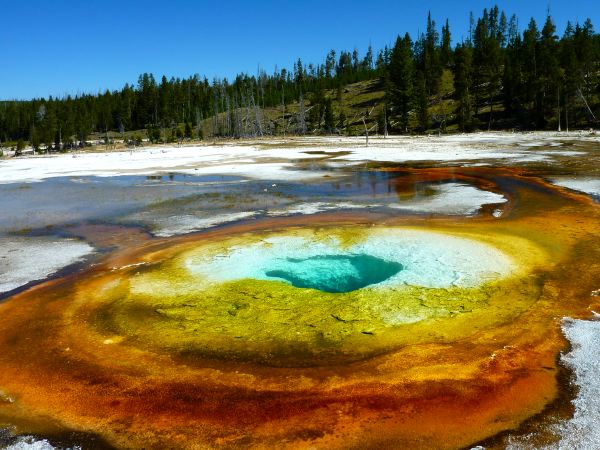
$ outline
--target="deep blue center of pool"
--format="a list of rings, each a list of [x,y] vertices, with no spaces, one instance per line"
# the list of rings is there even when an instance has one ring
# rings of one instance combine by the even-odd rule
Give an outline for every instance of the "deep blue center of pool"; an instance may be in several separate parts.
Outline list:
[[[366,254],[349,255],[322,255],[302,259],[288,258],[277,264],[277,268],[264,272],[267,276],[284,280],[295,287],[315,289],[331,293],[343,293],[353,291],[370,285],[379,283],[395,275],[403,269],[400,263],[392,262]]]

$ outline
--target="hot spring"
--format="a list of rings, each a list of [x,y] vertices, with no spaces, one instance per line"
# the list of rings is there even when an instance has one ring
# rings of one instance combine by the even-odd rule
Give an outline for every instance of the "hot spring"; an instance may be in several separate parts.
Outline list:
[[[541,424],[541,418],[560,413],[568,417],[569,399],[555,403],[560,391],[568,392],[557,358],[567,343],[561,330],[562,317],[584,317],[595,306],[600,250],[598,207],[588,198],[561,190],[538,178],[508,168],[453,168],[413,170],[410,177],[399,178],[398,195],[403,198],[416,195],[409,179],[452,180],[500,193],[507,199],[498,215],[494,204],[476,216],[402,215],[394,211],[351,210],[307,216],[265,217],[196,234],[162,239],[136,235],[129,227],[119,228],[118,240],[127,243],[114,250],[114,228],[108,228],[107,253],[86,268],[40,283],[0,304],[0,423],[17,424],[17,432],[49,437],[86,433],[85,444],[99,438],[117,448],[366,448],[463,448],[479,444],[494,448],[481,440]],[[539,442],[556,442],[548,433]]]
[[[321,255],[309,257],[304,259],[288,258],[279,263],[279,267],[265,272],[266,277],[278,278],[286,281],[295,287],[313,289],[333,293],[342,293],[354,291],[370,285],[377,284],[386,280],[402,270],[402,264],[395,262],[391,262],[365,254],[355,255]]]
[[[129,276],[131,268],[116,271],[96,288],[96,294],[84,306],[99,305],[89,318],[98,332],[134,342],[186,358],[234,359],[280,367],[315,367],[359,360],[423,338],[415,331],[424,327],[441,338],[468,334],[470,330],[455,327],[461,322],[460,311],[468,311],[470,319],[478,315],[484,323],[499,321],[518,313],[538,296],[535,280],[515,280],[515,275],[522,270],[508,253],[516,244],[535,254],[537,250],[522,240],[504,243],[504,249],[474,237],[396,227],[381,227],[374,229],[324,227],[320,228],[290,228],[280,231],[242,234],[215,241],[198,242],[151,254],[153,262],[142,260]],[[507,306],[502,296],[517,289],[524,293],[519,301]]]

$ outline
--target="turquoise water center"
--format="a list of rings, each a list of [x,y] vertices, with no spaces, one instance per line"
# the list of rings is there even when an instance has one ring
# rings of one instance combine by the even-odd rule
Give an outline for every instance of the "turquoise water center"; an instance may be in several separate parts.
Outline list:
[[[357,255],[321,255],[304,258],[287,258],[279,264],[281,268],[265,271],[268,277],[280,278],[288,282],[294,287],[315,289],[331,293],[341,293],[350,292],[370,285],[379,283],[402,271],[402,265],[397,262],[392,262],[366,254]]]
[[[330,293],[343,293],[363,289],[376,289],[394,286],[420,286],[430,288],[469,287],[506,276],[511,272],[513,264],[509,257],[494,247],[472,239],[440,233],[410,229],[381,228],[366,230],[288,230],[282,233],[259,236],[250,235],[229,239],[226,246],[212,244],[186,254],[183,263],[192,275],[198,277],[199,282],[209,284],[248,279],[283,282],[298,288],[310,288]]]
[[[354,361],[412,342],[420,336],[430,339],[435,332],[441,338],[472,333],[472,321],[504,321],[521,311],[537,297],[536,279],[528,278],[522,282],[511,276],[518,267],[510,256],[484,236],[460,235],[398,227],[324,227],[320,228],[290,228],[262,233],[247,233],[186,245],[182,251],[163,257],[156,253],[155,263],[142,270],[134,268],[136,275],[115,283],[103,301],[106,307],[95,321],[111,335],[128,336],[185,357],[227,358],[285,367],[304,367]],[[505,299],[517,291],[523,301],[514,301],[508,309]],[[420,327],[427,327],[427,333],[419,334]]]

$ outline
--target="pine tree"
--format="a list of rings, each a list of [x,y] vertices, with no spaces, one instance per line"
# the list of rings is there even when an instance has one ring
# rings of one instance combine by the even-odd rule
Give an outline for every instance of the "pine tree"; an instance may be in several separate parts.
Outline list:
[[[556,32],[556,28],[549,14],[542,30],[539,46],[539,59],[540,91],[541,100],[540,123],[537,125],[541,128],[546,124],[546,115],[554,115],[557,110],[557,106],[559,102],[559,95],[561,72],[558,63],[558,48]]]
[[[523,69],[523,99],[527,107],[531,111],[530,119],[526,125],[534,127],[540,122],[539,117],[539,98],[538,59],[538,48],[539,32],[535,20],[531,19],[526,30],[523,32],[522,55],[523,61],[527,62]]]
[[[443,67],[448,67],[452,65],[453,61],[453,57],[451,45],[451,37],[449,25],[449,21],[447,19],[445,24],[442,28],[442,42],[440,50],[440,60]]]
[[[496,6],[490,11],[484,8],[483,17],[478,20],[474,35],[473,46],[473,54],[475,97],[475,105],[476,113],[478,113],[480,107],[487,103],[490,110],[488,116],[488,129],[491,128],[493,117],[493,109],[495,98],[499,93],[501,86],[501,80],[502,54],[498,38],[498,32],[499,28],[498,21],[499,12]]]
[[[341,110],[339,115],[338,124],[337,128],[341,131],[343,131],[346,127],[346,116],[343,110]]]
[[[416,76],[415,89],[417,116],[420,132],[425,132],[430,126],[430,121],[428,107],[428,97],[426,87],[425,76],[419,71]]]
[[[600,38],[595,34],[591,20],[589,18],[585,21],[583,26],[576,25],[574,40],[580,69],[580,81],[578,89],[579,99],[583,104],[586,118],[589,125],[597,121],[593,109],[594,95],[596,95],[596,103],[598,103],[599,87],[600,82],[597,68],[600,57]]]
[[[578,87],[580,84],[580,68],[575,47],[575,39],[574,41],[575,30],[570,22],[568,22],[560,45],[560,61],[564,76],[562,85],[565,125],[567,132],[570,126],[576,126],[576,116],[571,114],[574,105],[578,94]]]
[[[399,35],[391,55],[386,86],[387,86],[387,92],[388,100],[394,115],[398,117],[401,131],[408,132],[409,117],[413,102],[414,78],[414,65],[412,49],[412,43],[410,37],[407,32],[402,39]]]
[[[423,46],[422,61],[420,69],[424,72],[426,91],[429,95],[434,95],[439,92],[440,82],[443,68],[440,59],[440,53],[438,44],[439,36],[436,30],[436,24],[431,17],[431,12],[428,13],[426,33],[424,37]]]
[[[457,45],[455,56],[455,93],[458,104],[457,112],[459,128],[462,131],[470,131],[472,128],[472,110],[471,99],[472,77],[473,68],[472,65],[472,48],[468,45]]]
[[[191,122],[187,122],[185,123],[184,134],[185,138],[190,139],[192,139],[193,135],[193,128]]]
[[[503,101],[506,115],[510,117],[518,110],[520,112],[522,108],[521,100],[523,87],[522,86],[522,69],[521,52],[522,42],[518,27],[516,16],[512,15],[508,25],[508,32],[506,40],[505,61],[503,76]]]
[[[371,71],[373,68],[373,50],[371,45],[369,45],[367,52],[362,62],[363,70],[366,71]]]

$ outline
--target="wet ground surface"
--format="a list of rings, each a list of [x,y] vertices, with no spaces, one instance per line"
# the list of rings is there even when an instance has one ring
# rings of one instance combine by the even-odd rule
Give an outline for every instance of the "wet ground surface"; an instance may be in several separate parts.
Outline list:
[[[33,247],[18,259],[6,244],[0,252],[0,274],[12,282],[2,295],[1,359],[6,373],[0,377],[0,423],[9,428],[0,441],[28,447],[19,435],[35,435],[59,446],[80,445],[84,448],[135,447],[267,447],[284,443],[291,448],[362,448],[366,445],[408,445],[417,448],[443,442],[448,449],[483,443],[486,448],[521,448],[554,445],[562,440],[557,425],[573,416],[574,366],[560,366],[560,352],[569,349],[561,330],[562,317],[588,318],[597,298],[589,293],[598,288],[599,213],[600,145],[596,139],[526,138],[497,143],[486,138],[460,144],[464,147],[521,155],[507,159],[440,155],[440,161],[397,161],[388,154],[397,145],[396,156],[407,150],[400,143],[383,145],[370,161],[358,144],[302,143],[306,156],[285,160],[292,178],[261,171],[259,178],[241,174],[194,174],[192,169],[147,174],[54,176],[37,182],[16,181],[0,185],[0,240],[17,245],[25,239]],[[281,314],[270,314],[274,339],[281,339],[283,368],[268,358],[245,359],[245,347],[217,336],[199,340],[191,333],[202,319],[182,295],[162,300],[147,321],[143,306],[155,298],[99,295],[120,277],[140,277],[136,264],[160,264],[156,282],[149,268],[148,283],[173,283],[174,292],[198,281],[180,280],[169,272],[190,248],[250,245],[255,237],[299,229],[330,229],[343,239],[357,239],[356,234],[342,235],[356,225],[365,228],[404,227],[472,238],[498,248],[520,263],[517,278],[467,292],[395,291],[399,299],[422,298],[403,312],[413,318],[428,310],[428,319],[410,328],[364,323],[371,304],[381,304],[375,292],[353,300],[368,309],[327,313],[328,321],[312,323],[329,337],[327,355],[339,362],[294,369],[293,358],[304,361],[324,344],[298,328],[297,342],[310,347],[302,351],[287,334]],[[204,327],[246,327],[268,313],[246,309],[246,319],[239,311],[252,291],[275,310],[283,304],[301,300],[292,287],[233,282],[207,290],[206,299],[230,297],[235,309],[217,310]],[[62,244],[62,254],[72,242],[86,245],[60,259],[40,250]],[[464,316],[448,303],[459,298],[473,316]],[[504,293],[507,310],[496,309],[493,292]],[[252,342],[252,354],[281,351],[261,347],[265,341]],[[309,295],[316,321],[319,315],[318,295]],[[22,355],[32,341],[40,350]],[[451,421],[458,414],[467,417],[470,423]],[[37,264],[41,254],[56,264]],[[114,299],[129,299],[123,310]],[[145,320],[148,330],[135,332]],[[477,333],[463,331],[475,323]],[[271,155],[261,165],[278,161]],[[165,336],[160,346],[152,336]]]

